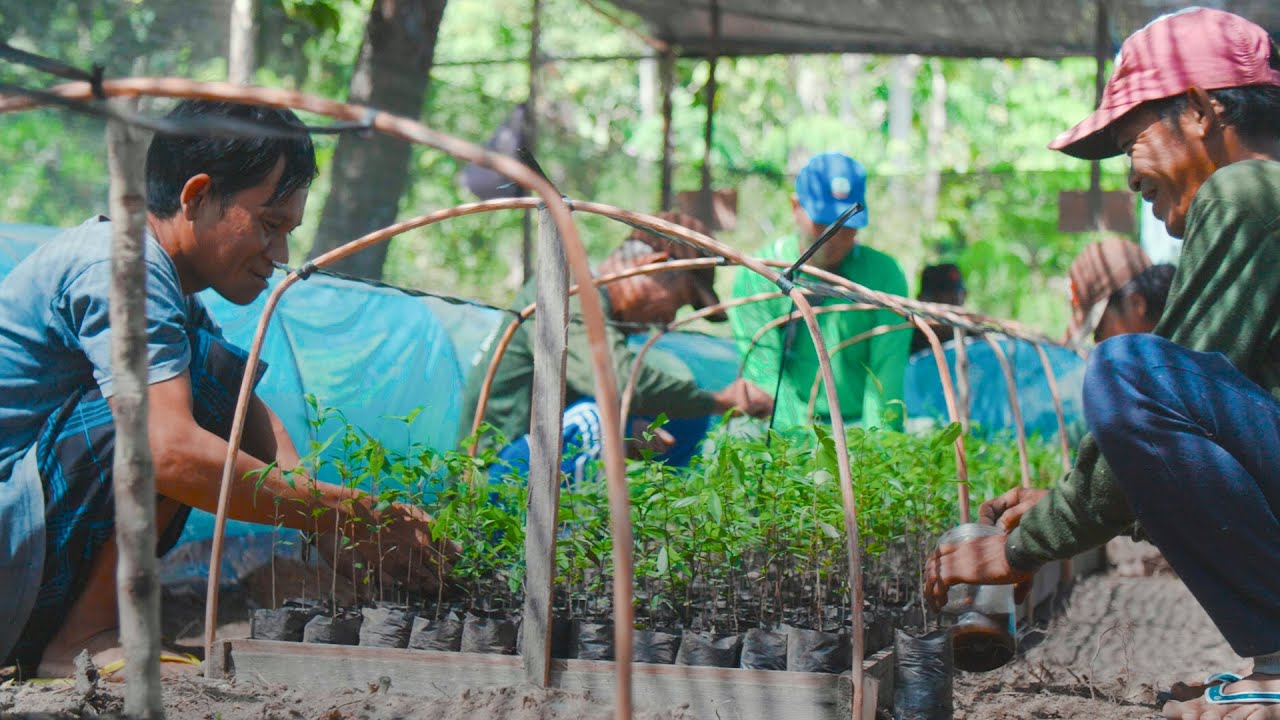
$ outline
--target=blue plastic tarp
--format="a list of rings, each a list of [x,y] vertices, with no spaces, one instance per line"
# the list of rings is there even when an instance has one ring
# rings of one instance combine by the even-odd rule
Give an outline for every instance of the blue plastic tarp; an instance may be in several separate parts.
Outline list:
[[[411,442],[442,450],[451,449],[457,441],[462,373],[447,329],[426,300],[360,283],[315,275],[285,292],[274,314],[263,345],[262,359],[269,365],[257,391],[280,418],[300,452],[306,453],[312,440],[323,439],[336,429],[335,424],[313,429],[305,396],[314,395],[321,406],[338,409],[351,424],[382,440],[390,449],[405,450]],[[230,341],[248,350],[268,295],[264,292],[251,306],[236,306],[207,289],[200,295]],[[60,230],[44,226],[0,224],[0,276],[6,274],[23,258]],[[209,539],[212,534],[212,515],[195,510],[179,543]],[[227,528],[230,535],[270,532],[270,528],[232,521]],[[409,426],[396,416],[406,416],[419,407],[423,409]],[[269,283],[273,289],[283,277],[279,272]],[[326,470],[320,478],[332,481],[336,479]]]
[[[985,435],[1010,431],[1016,426],[1008,395],[1006,381],[995,353],[985,340],[969,338],[966,344],[966,354],[969,362],[970,418],[975,431]],[[1024,428],[1029,435],[1054,436],[1058,431],[1058,422],[1046,374],[1034,346],[1025,341],[1001,337],[998,341],[1007,355],[1013,370]],[[904,398],[909,417],[927,417],[946,423],[947,416],[938,366],[931,352],[923,351],[911,356],[907,367]],[[1064,348],[1046,345],[1045,349],[1056,377],[1068,428],[1081,417],[1081,391],[1085,367],[1083,358]],[[956,378],[954,340],[943,346],[953,382]]]

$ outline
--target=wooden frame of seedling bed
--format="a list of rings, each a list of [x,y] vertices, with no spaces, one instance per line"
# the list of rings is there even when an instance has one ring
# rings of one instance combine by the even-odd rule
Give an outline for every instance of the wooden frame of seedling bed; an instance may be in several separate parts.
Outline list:
[[[834,677],[795,673],[632,665],[632,544],[619,393],[605,337],[605,319],[588,258],[572,218],[573,210],[602,215],[697,246],[715,257],[702,260],[668,262],[645,272],[734,263],[771,280],[791,299],[812,338],[828,400],[845,524],[852,612],[852,655],[863,658],[861,557],[849,451],[827,349],[807,294],[774,269],[788,264],[751,258],[716,240],[654,216],[594,203],[567,201],[547,179],[521,163],[400,116],[292,91],[166,78],[129,78],[67,83],[39,93],[0,98],[0,114],[56,104],[102,114],[118,122],[147,125],[147,120],[126,109],[101,103],[107,97],[201,98],[300,110],[346,122],[414,144],[424,145],[496,171],[533,192],[538,197],[489,201],[453,207],[394,224],[343,245],[289,273],[270,293],[257,328],[236,407],[220,489],[208,583],[205,645],[208,673],[219,673],[259,655],[281,654],[262,641],[216,641],[218,588],[228,499],[254,377],[267,327],[283,293],[300,280],[338,260],[404,232],[458,216],[501,210],[539,210],[538,300],[511,328],[536,311],[543,319],[537,331],[527,529],[523,658],[480,657],[347,647],[291,645],[285,655],[303,658],[310,673],[326,658],[352,670],[386,661],[392,666],[422,667],[425,674],[448,674],[466,666],[459,685],[474,688],[482,667],[493,668],[506,685],[520,666],[529,682],[612,690],[615,718],[630,718],[633,707],[633,681],[673,703],[677,686],[689,693],[745,694],[744,707],[769,707],[760,694],[803,686],[833,695],[844,716],[858,717],[876,704],[865,691],[867,673],[884,677],[884,653],[869,665],[856,661],[845,684]],[[595,376],[595,390],[603,427],[603,450],[613,548],[613,601],[616,662],[550,661],[550,621],[565,375],[564,346],[570,273],[578,283]],[[1037,344],[1050,341],[1019,326],[953,307],[915,301],[874,291],[818,268],[804,266],[798,269],[863,303],[896,312],[925,333],[938,364],[949,417],[962,420],[942,346],[926,317],[981,335],[993,332],[1021,337]],[[970,519],[962,435],[955,441],[961,519]],[[1013,377],[1006,360],[1002,363],[1015,411],[1019,415]],[[1025,439],[1019,422],[1020,451],[1027,483]],[[1056,402],[1058,393],[1046,357],[1040,350]]]

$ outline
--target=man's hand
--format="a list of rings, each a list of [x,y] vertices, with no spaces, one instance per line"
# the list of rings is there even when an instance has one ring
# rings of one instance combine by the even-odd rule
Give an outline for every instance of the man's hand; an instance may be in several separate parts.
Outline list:
[[[1044,489],[1035,489],[1018,487],[982,504],[979,510],[979,523],[986,525],[995,525],[1007,534],[1017,527],[1022,516],[1050,492]]]
[[[936,612],[946,603],[948,589],[954,585],[963,583],[980,584],[1018,584],[1028,582],[1032,577],[1032,573],[1017,570],[1008,563],[1005,553],[1007,534],[977,538],[953,545],[942,545],[929,557],[925,568],[924,589],[925,597]]]
[[[676,439],[671,433],[659,427],[651,427],[651,423],[644,420],[637,419],[632,421],[626,440],[626,450],[628,457],[635,459],[642,459],[646,450],[658,455],[663,454],[675,445]]]
[[[348,524],[340,530],[348,535],[352,543],[347,546],[339,540],[337,547],[341,548],[337,557],[340,573],[351,574],[353,562],[359,562],[364,569],[380,569],[382,582],[389,586],[400,585],[417,592],[431,592],[437,589],[442,578],[447,584],[450,570],[461,549],[449,539],[432,540],[431,529],[432,518],[423,510],[409,504],[395,503],[378,513],[371,509],[372,498],[365,496],[359,499],[343,502],[344,514],[361,518],[362,522],[355,525]],[[332,528],[328,521],[320,520],[321,532],[317,545],[323,557],[330,561],[335,559],[330,553],[335,546]]]
[[[772,397],[759,387],[744,378],[740,378],[715,394],[716,412],[721,413],[732,411],[739,412],[755,418],[765,418],[772,414],[774,402]]]

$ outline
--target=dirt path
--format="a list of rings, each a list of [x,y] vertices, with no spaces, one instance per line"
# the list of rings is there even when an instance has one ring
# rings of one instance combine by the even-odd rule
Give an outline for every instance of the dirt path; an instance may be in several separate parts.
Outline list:
[[[1103,575],[1085,579],[1073,590],[1065,611],[1044,631],[1027,639],[1025,656],[999,672],[983,675],[963,675],[956,680],[956,720],[1024,720],[1052,718],[1088,718],[1103,720],[1158,717],[1154,709],[1155,692],[1178,680],[1197,680],[1212,672],[1246,669],[1249,664],[1233,654],[1207,616],[1176,577],[1123,577]]]

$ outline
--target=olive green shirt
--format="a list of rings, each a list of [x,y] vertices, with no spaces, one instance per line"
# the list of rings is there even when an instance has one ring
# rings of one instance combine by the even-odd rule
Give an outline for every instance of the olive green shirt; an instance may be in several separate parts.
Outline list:
[[[1154,333],[1191,350],[1223,353],[1232,364],[1274,396],[1280,398],[1280,162],[1252,160],[1221,167],[1201,187],[1189,208],[1183,248],[1166,307]],[[1101,545],[1119,533],[1142,534],[1134,516],[1091,435],[1084,436],[1073,468],[1042,501],[1027,513],[1008,539],[1007,558],[1015,568],[1027,569]]]
[[[500,362],[488,398],[484,419],[502,433],[508,442],[527,434],[530,426],[534,356],[533,344],[536,314],[518,328]],[[701,388],[690,378],[678,377],[643,362],[634,388],[630,410],[633,415],[651,417],[663,413],[674,418],[699,416],[714,413],[714,394]],[[591,350],[582,318],[580,301],[576,295],[569,299],[569,322],[566,341],[566,406],[586,397],[594,397],[595,389]],[[493,356],[495,345],[509,323],[503,322],[482,348],[482,359],[470,371],[465,388],[461,415],[460,438],[469,437],[482,384]],[[606,337],[619,392],[623,392],[633,367],[635,355],[628,346],[626,333],[616,325],[606,324]],[[513,302],[512,308],[519,311],[532,304],[536,296],[535,281],[529,280]],[[609,318],[612,312],[607,292],[600,291],[604,317]],[[482,446],[486,446],[489,438],[482,438]]]

